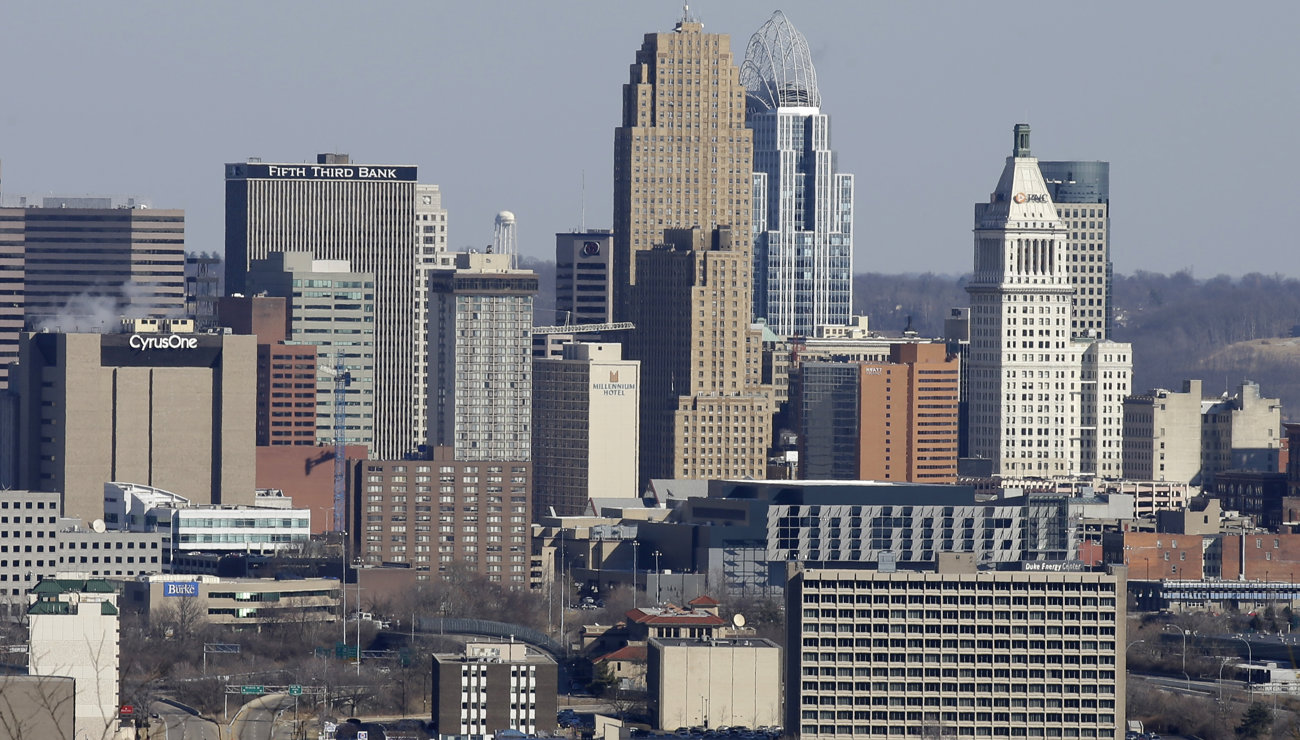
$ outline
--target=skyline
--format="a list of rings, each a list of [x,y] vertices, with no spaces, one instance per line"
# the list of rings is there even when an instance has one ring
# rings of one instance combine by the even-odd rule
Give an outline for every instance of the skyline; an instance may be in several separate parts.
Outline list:
[[[491,242],[493,215],[507,209],[518,215],[521,254],[551,258],[555,233],[580,226],[584,172],[586,228],[611,226],[613,137],[628,57],[645,33],[670,30],[682,11],[678,3],[622,5],[575,1],[542,6],[496,3],[441,5],[405,3],[375,8],[334,4],[174,6],[156,2],[109,6],[80,3],[57,11],[39,4],[8,8],[0,37],[0,62],[9,72],[9,105],[0,118],[3,191],[17,195],[128,195],[186,211],[189,251],[219,251],[223,240],[222,164],[259,156],[268,161],[311,161],[317,152],[342,151],[362,163],[417,164],[421,180],[442,187],[452,250]],[[1300,161],[1300,145],[1289,135],[1296,105],[1273,92],[1290,90],[1288,71],[1300,68],[1300,52],[1282,35],[1300,19],[1300,9],[1272,2],[1254,15],[1185,5],[1175,14],[1158,5],[1044,6],[1026,14],[1010,3],[943,6],[943,14],[906,5],[756,4],[733,0],[692,3],[707,32],[729,33],[738,66],[750,35],[779,7],[808,39],[842,171],[857,174],[855,271],[967,273],[971,268],[970,203],[986,200],[995,183],[990,174],[1006,157],[1010,125],[1026,121],[1034,127],[1034,155],[1044,160],[1107,160],[1112,164],[1113,256],[1117,272],[1190,270],[1199,277],[1299,271],[1276,263],[1274,256],[1297,226],[1287,175]]]

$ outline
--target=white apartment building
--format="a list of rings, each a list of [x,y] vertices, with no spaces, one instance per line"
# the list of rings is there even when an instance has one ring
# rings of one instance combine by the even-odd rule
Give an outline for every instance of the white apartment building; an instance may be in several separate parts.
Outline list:
[[[989,202],[976,205],[974,274],[967,289],[971,296],[969,380],[970,455],[992,460],[995,474],[1046,477],[1077,475],[1119,476],[1122,463],[1122,400],[1130,393],[1132,357],[1130,345],[1101,340],[1074,340],[1073,305],[1075,290],[1065,266],[1067,231],[1058,215],[1035,158],[1030,155],[1028,125],[1015,126],[1015,146]]]
[[[30,675],[69,676],[75,679],[75,733],[77,738],[104,740],[115,736],[119,703],[119,616],[116,590],[105,580],[76,580],[46,579],[33,589],[27,615],[29,627],[29,649],[28,671]]]
[[[786,731],[807,740],[858,735],[949,737],[1121,738],[1125,717],[1125,578],[1123,572],[977,571],[950,555],[932,572],[834,569],[794,569],[787,585]]]

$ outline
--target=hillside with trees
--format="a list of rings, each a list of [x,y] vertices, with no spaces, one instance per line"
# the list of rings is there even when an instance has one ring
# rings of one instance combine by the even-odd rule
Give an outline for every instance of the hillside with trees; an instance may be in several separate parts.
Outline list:
[[[1198,280],[1187,270],[1168,275],[1146,272],[1115,276],[1113,299],[1116,321],[1112,338],[1134,344],[1134,392],[1141,392],[1157,386],[1179,391],[1184,378],[1201,378],[1207,393],[1232,392],[1244,379],[1259,382],[1264,395],[1282,399],[1284,418],[1300,418],[1300,337],[1300,280],[1276,275],[1268,276],[1255,273],[1238,278],[1223,276]],[[886,333],[901,332],[911,317],[913,327],[924,336],[939,336],[950,308],[970,305],[964,288],[968,276],[957,277],[927,273],[920,275],[861,274],[855,277],[855,313],[869,315],[872,329]]]

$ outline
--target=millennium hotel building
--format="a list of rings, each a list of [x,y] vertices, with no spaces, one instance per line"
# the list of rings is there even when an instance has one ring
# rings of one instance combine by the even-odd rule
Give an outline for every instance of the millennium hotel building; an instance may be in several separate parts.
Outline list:
[[[321,154],[316,164],[235,163],[226,165],[226,287],[228,294],[247,293],[250,262],[265,259],[273,252],[307,252],[316,260],[347,260],[353,272],[374,274],[375,409],[373,459],[400,459],[423,444],[423,394],[418,387],[424,380],[416,377],[417,357],[425,351],[424,314],[417,299],[416,166],[353,164],[346,155]]]

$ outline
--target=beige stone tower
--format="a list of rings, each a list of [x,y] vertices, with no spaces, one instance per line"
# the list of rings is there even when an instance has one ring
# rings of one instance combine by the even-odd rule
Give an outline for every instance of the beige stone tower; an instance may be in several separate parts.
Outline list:
[[[616,318],[635,322],[637,329],[629,339],[629,358],[642,360],[642,432],[641,483],[656,477],[703,478],[763,476],[771,431],[770,387],[760,385],[760,334],[751,328],[751,213],[752,135],[745,125],[745,94],[726,34],[705,34],[701,23],[685,17],[671,33],[647,34],[624,87],[623,125],[615,132],[615,187],[614,220]]]

